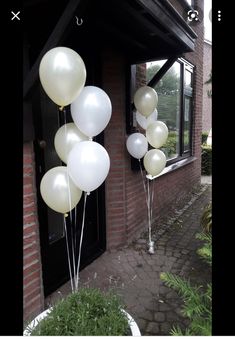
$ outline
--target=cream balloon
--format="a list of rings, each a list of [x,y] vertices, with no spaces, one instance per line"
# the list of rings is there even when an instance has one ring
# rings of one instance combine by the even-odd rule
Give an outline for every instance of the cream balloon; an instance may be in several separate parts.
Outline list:
[[[148,150],[148,143],[146,138],[143,134],[139,133],[133,133],[127,138],[126,145],[128,151],[133,157],[137,159],[141,159],[146,153]]]
[[[166,124],[161,121],[157,121],[150,123],[146,130],[146,137],[150,145],[155,148],[159,148],[164,145],[167,140],[168,136],[168,129],[166,125]]]
[[[158,96],[156,91],[151,87],[147,86],[143,86],[138,89],[135,93],[134,98],[134,102],[135,106],[139,113],[147,117],[153,112],[157,105],[158,101]]]
[[[166,157],[164,153],[160,150],[156,149],[151,149],[153,150],[149,150],[144,157],[144,161],[143,161],[145,169],[146,169],[147,173],[153,176],[160,174],[165,167],[166,163]]]
[[[136,112],[136,118],[137,122],[141,128],[142,127],[145,131],[146,129],[151,122],[157,121],[158,113],[157,109],[156,109],[147,117],[146,117],[141,114],[137,111]]]
[[[90,139],[80,131],[74,123],[69,123],[60,127],[57,132],[54,139],[54,143],[55,149],[59,157],[63,162],[67,164],[67,160],[68,156],[69,153],[76,143]]]
[[[69,48],[65,47],[57,47],[48,51],[43,57],[40,63],[39,70],[39,75],[42,86],[47,94],[53,102],[60,106],[65,106],[70,104],[78,96],[85,84],[86,78],[86,70],[85,65],[80,55],[73,50]]]
[[[79,129],[86,135],[90,137],[94,137],[104,130],[108,123],[111,117],[112,106],[109,98],[107,94],[100,88],[93,86],[86,86],[75,100],[71,105],[71,114],[74,122]]]
[[[63,166],[60,166],[53,168],[46,172],[43,177],[41,181],[40,188],[41,195],[45,203],[52,209],[57,212],[61,213],[65,213],[73,209],[78,203],[82,195],[82,191],[78,188],[75,185],[70,178],[67,171],[67,167]]]
[[[68,171],[71,178],[77,187],[84,191],[89,193],[99,187],[103,183],[107,176],[109,171],[110,165],[110,161],[109,156],[105,148],[96,142],[90,141],[84,141],[75,145],[69,154],[68,159]]]

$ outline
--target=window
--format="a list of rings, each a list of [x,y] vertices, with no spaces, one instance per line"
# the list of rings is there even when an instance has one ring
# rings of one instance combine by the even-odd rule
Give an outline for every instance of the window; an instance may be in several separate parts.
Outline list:
[[[158,115],[158,120],[162,121],[167,125],[169,132],[168,138],[166,143],[161,149],[165,154],[167,158],[167,165],[171,164],[191,155],[192,155],[192,103],[193,87],[193,66],[183,59],[178,59],[169,69],[154,87],[154,88],[158,94],[158,103],[157,107]],[[132,69],[131,83],[132,83],[131,91],[132,97],[137,89],[150,81],[166,61],[167,60],[159,60],[136,65]],[[137,124],[134,110],[132,123],[135,128],[141,129]]]

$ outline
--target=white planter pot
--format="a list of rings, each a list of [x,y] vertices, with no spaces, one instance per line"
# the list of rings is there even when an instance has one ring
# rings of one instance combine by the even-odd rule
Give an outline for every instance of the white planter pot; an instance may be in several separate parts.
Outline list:
[[[128,320],[128,321],[132,335],[133,336],[141,336],[141,334],[137,324],[134,320],[129,313],[124,310],[121,311],[127,316]],[[30,329],[34,329],[42,319],[43,319],[51,312],[52,308],[52,307],[48,309],[39,314],[28,326]],[[23,331],[23,336],[30,336],[30,331],[26,328],[24,332]]]

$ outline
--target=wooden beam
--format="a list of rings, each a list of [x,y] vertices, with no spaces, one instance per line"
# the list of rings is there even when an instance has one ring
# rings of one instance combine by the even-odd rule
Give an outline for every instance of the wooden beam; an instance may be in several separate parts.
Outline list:
[[[96,23],[99,26],[103,29],[112,34],[122,41],[123,41],[133,46],[138,47],[138,48],[146,51],[148,47],[148,46],[145,45],[138,41],[136,41],[134,37],[130,35],[126,32],[125,33],[120,31],[120,29],[118,29],[112,26],[107,24],[102,21],[97,20]]]
[[[49,50],[57,46],[61,39],[68,25],[72,19],[78,6],[81,1],[82,0],[70,0],[62,15],[58,21],[53,31],[46,42],[37,59],[27,76],[24,82],[23,89],[23,97],[25,98],[29,93],[29,92],[38,78],[39,72],[38,73],[40,62],[44,54]]]
[[[192,51],[194,50],[194,40],[197,36],[193,30],[186,24],[181,16],[177,13],[172,5],[166,1],[164,4],[158,0],[136,0],[141,4],[142,4],[151,15],[166,29],[170,32],[177,38],[177,40]]]
[[[121,5],[122,9],[127,11],[129,15],[136,19],[137,21],[145,27],[146,27],[151,31],[150,36],[157,36],[159,37],[164,41],[168,43],[173,47],[175,47],[177,46],[177,42],[161,30],[153,23],[147,18],[146,18],[144,14],[148,13],[145,10],[144,12],[139,10],[137,11],[132,8],[128,2],[120,2],[119,5],[120,7]]]
[[[147,86],[152,87],[154,87],[165,74],[178,58],[180,56],[176,56],[169,58],[159,70],[148,83]]]

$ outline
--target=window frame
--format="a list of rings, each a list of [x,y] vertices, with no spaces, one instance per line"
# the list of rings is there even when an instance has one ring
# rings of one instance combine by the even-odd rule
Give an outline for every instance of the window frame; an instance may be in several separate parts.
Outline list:
[[[194,72],[195,66],[185,59],[183,58],[178,58],[176,62],[180,62],[180,70],[181,74],[180,75],[181,79],[180,94],[180,120],[179,124],[180,128],[179,133],[179,154],[175,157],[171,159],[167,160],[166,167],[193,155],[193,142],[192,144],[193,136],[193,119],[194,115],[193,113],[194,109],[193,105],[194,89]],[[184,130],[185,104],[185,99],[186,97],[191,98],[190,103],[189,126],[189,150],[184,151],[184,142],[183,138],[185,129]],[[190,90],[185,88],[185,74],[188,70],[192,75],[191,82],[191,86]]]
[[[194,113],[194,91],[195,85],[194,80],[195,66],[184,58],[180,57],[174,62],[178,62],[180,65],[180,101],[179,114],[180,118],[179,125],[179,152],[177,156],[166,161],[166,168],[169,166],[177,163],[193,156],[193,135]],[[134,104],[131,101],[131,94],[133,82],[131,81],[133,79],[130,75],[128,81],[129,92],[127,96],[127,134],[131,134],[139,130],[135,127],[133,123],[134,118],[133,113]],[[190,99],[189,124],[189,150],[184,151],[184,142],[183,138],[184,134],[185,100],[186,97]],[[188,70],[191,74],[191,87],[185,89],[185,74]],[[132,169],[136,170],[140,167],[134,165],[132,157],[131,156],[132,164]],[[129,70],[129,74],[131,74],[131,67],[134,65],[130,65]],[[145,64],[151,60],[140,62]],[[156,59],[150,61],[159,61],[162,59]]]

